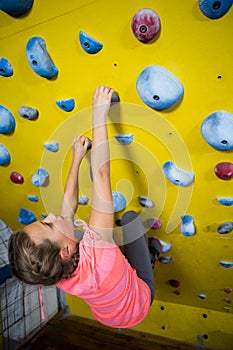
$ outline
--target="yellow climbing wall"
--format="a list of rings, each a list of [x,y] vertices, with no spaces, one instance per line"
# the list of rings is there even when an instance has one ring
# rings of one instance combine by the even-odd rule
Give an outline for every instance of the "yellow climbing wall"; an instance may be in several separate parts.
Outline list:
[[[156,298],[146,319],[134,329],[217,349],[233,349],[233,293],[226,293],[225,289],[233,288],[233,270],[220,266],[219,261],[233,261],[232,232],[221,236],[217,231],[217,227],[227,221],[232,221],[233,207],[224,207],[217,202],[216,197],[232,197],[232,181],[219,180],[214,173],[214,166],[221,161],[232,161],[232,152],[226,153],[214,150],[203,139],[200,132],[201,123],[211,113],[218,110],[226,110],[232,113],[233,69],[233,9],[218,20],[211,20],[200,12],[197,0],[181,1],[166,0],[146,1],[130,0],[117,2],[80,0],[55,1],[35,0],[32,9],[27,15],[16,19],[0,11],[0,57],[8,58],[14,69],[14,76],[7,78],[0,76],[0,103],[12,112],[16,121],[16,129],[12,134],[0,135],[0,143],[6,146],[11,155],[11,164],[0,167],[1,218],[14,230],[23,226],[18,222],[19,208],[26,208],[33,211],[39,220],[42,214],[51,211],[57,212],[70,159],[69,147],[74,136],[83,133],[91,138],[91,102],[94,89],[97,85],[104,84],[111,86],[119,93],[122,105],[113,107],[108,119],[112,162],[111,169],[113,189],[123,193],[127,200],[127,209],[133,209],[141,213],[142,218],[157,217],[162,221],[162,228],[148,231],[149,236],[156,235],[165,242],[172,244],[172,249],[166,255],[173,257],[170,264],[157,263],[154,271],[156,282]],[[163,66],[177,77],[184,85],[184,96],[181,102],[170,110],[157,112],[146,106],[141,100],[136,89],[136,80],[142,69],[153,64]],[[57,79],[47,80],[34,73],[26,60],[26,43],[32,36],[40,36],[45,40],[48,51],[59,71]],[[145,7],[154,9],[161,18],[161,34],[153,44],[143,44],[136,39],[131,30],[131,19],[138,10]],[[194,183],[186,188],[178,188],[165,179],[161,169],[163,164],[172,159],[181,167],[196,174]],[[83,51],[78,39],[80,29],[104,44],[99,54],[91,55]],[[187,237],[180,232],[180,215],[193,214],[196,231],[195,236]],[[86,158],[80,172],[80,193],[90,197],[89,157]],[[50,181],[48,186],[40,189],[31,184],[31,178],[41,165],[49,171]],[[66,296],[71,312],[83,316],[92,317],[88,308],[82,301],[71,296]],[[22,105],[38,108],[39,116],[37,120],[31,121],[21,118],[17,112]],[[74,111],[67,113],[58,108],[56,100],[74,98],[76,103]],[[113,136],[122,133],[134,133],[134,142],[127,146],[119,145]],[[49,141],[58,141],[61,149],[56,153],[50,153],[43,148],[43,144]],[[142,208],[136,199],[141,195],[149,197],[155,203],[153,208]],[[13,184],[8,177],[13,170],[24,175],[24,184]],[[91,208],[80,205],[77,215],[87,220]],[[33,203],[26,198],[30,195],[39,195],[39,202]],[[168,283],[172,279],[180,281],[179,287],[175,288]],[[121,218],[122,211],[116,217]]]

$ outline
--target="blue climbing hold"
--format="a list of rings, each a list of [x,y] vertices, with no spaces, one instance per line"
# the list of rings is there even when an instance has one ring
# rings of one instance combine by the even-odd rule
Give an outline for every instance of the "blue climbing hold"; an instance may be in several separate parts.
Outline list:
[[[218,197],[216,198],[218,202],[222,205],[226,206],[230,206],[233,205],[233,198],[231,197],[227,198],[229,197]]]
[[[214,148],[218,150],[223,151],[233,150],[233,115],[232,113],[223,110],[217,111],[211,114],[202,122],[201,129],[201,133],[203,137],[208,144]]]
[[[153,201],[148,198],[145,196],[139,196],[138,199],[139,204],[144,207],[148,208],[152,208],[154,205]]]
[[[0,134],[7,134],[13,131],[14,131],[15,127],[15,121],[14,117],[10,111],[6,108],[4,106],[0,105]]]
[[[145,104],[152,108],[156,110],[162,110],[167,109],[173,106],[180,101],[184,93],[184,89],[182,83],[171,73],[161,66],[151,65],[144,69],[140,74],[137,79],[136,85],[137,91],[140,97]]]
[[[61,100],[56,101],[57,106],[61,109],[67,112],[69,112],[73,110],[75,106],[75,101],[72,97],[71,99]]]
[[[207,17],[211,19],[217,19],[225,15],[230,9],[232,5],[232,0],[218,0],[220,1],[212,0],[199,0],[199,7],[202,13]]]
[[[131,143],[132,143],[134,136],[133,134],[117,134],[119,135],[114,135],[115,139],[121,144],[123,145],[127,145]]]
[[[83,195],[79,196],[78,201],[79,206],[80,205],[84,205],[88,204],[89,200],[90,199],[86,196]]]
[[[193,236],[195,233],[194,219],[195,218],[191,215],[184,215],[182,216],[181,217],[182,222],[181,225],[181,233],[186,236]]]
[[[44,169],[43,168],[39,168],[37,172],[38,173],[36,173],[32,176],[32,180],[31,180],[33,185],[37,187],[44,186],[47,182],[49,177],[49,173]]]
[[[166,177],[169,181],[175,185],[184,187],[190,185],[194,180],[194,174],[190,172],[184,170],[178,167],[171,161],[167,161],[163,166],[163,171]]]
[[[206,294],[201,293],[200,295],[199,293],[199,298],[202,299],[206,299]]]
[[[89,53],[90,54],[95,54],[99,52],[102,49],[103,45],[103,44],[90,36],[84,32],[82,31],[80,31],[79,34],[79,39],[81,46],[85,52]]]
[[[18,109],[18,114],[23,118],[29,120],[34,120],[38,118],[39,114],[38,110],[35,108],[30,107],[26,106],[23,106]]]
[[[29,201],[34,202],[38,202],[39,201],[39,197],[36,195],[28,195],[27,198]]]
[[[226,234],[231,232],[233,229],[233,222],[229,221],[230,222],[226,222],[220,225],[217,229],[218,233],[222,234]]]
[[[26,225],[30,224],[36,221],[37,219],[36,220],[36,215],[31,211],[25,208],[20,208],[18,216],[18,220],[21,224]]]
[[[163,256],[159,257],[159,262],[163,264],[168,264],[172,262],[172,257],[170,256]]]
[[[13,17],[19,17],[27,13],[31,8],[33,4],[34,0],[0,0],[0,9]]]
[[[153,236],[149,238],[149,241],[152,243],[150,243],[153,247],[154,242],[153,244],[153,238],[158,239],[159,239],[159,240],[161,244],[161,251],[162,249],[161,253],[164,253],[162,254],[169,252],[171,250],[172,246],[172,244],[167,242],[163,241],[156,236]]]
[[[126,207],[126,200],[124,196],[121,193],[114,191],[112,193],[113,204],[114,206],[114,212],[118,212],[122,210]]]
[[[51,143],[46,143],[43,145],[46,150],[53,152],[57,152],[59,149],[59,143],[57,142],[49,142]]]
[[[53,78],[54,77],[58,74],[58,70],[56,66],[55,66],[48,53],[46,48],[46,44],[44,39],[40,37],[31,37],[27,43],[26,48],[26,54],[28,62],[31,67],[35,73],[42,77],[49,79]]]
[[[219,263],[222,267],[226,268],[230,268],[233,267],[233,261],[220,261]]]
[[[10,154],[4,145],[0,144],[0,166],[7,165],[9,164],[11,159]]]
[[[5,76],[3,77],[8,77],[12,76],[14,72],[13,73],[13,68],[10,62],[5,58],[1,58],[0,61],[0,75]]]

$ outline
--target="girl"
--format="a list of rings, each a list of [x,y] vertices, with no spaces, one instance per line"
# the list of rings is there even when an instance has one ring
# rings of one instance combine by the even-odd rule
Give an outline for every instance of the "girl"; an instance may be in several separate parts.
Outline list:
[[[9,242],[9,257],[13,273],[21,280],[29,284],[54,285],[70,294],[83,298],[90,307],[95,318],[100,322],[106,325],[117,328],[129,328],[141,322],[146,316],[154,297],[154,277],[144,227],[142,221],[134,211],[128,211],[122,216],[123,234],[125,241],[130,242],[124,246],[124,256],[113,240],[114,214],[110,178],[110,160],[106,118],[110,107],[113,90],[104,86],[96,87],[93,99],[91,164],[93,182],[92,189],[92,203],[90,216],[88,224],[79,219],[77,224],[83,226],[85,232],[81,241],[77,242],[74,236],[73,221],[78,203],[78,176],[80,165],[87,151],[89,140],[83,136],[79,136],[74,139],[72,146],[72,161],[64,192],[60,215],[56,216],[50,213],[42,222],[38,221],[26,226],[21,230],[11,235]],[[153,244],[154,254],[154,260],[158,258],[161,251],[161,243],[155,240]]]

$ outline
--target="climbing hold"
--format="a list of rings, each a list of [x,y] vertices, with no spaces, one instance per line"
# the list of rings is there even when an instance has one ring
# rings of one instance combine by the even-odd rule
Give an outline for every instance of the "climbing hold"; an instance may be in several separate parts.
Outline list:
[[[126,200],[125,198],[121,193],[113,191],[112,194],[114,208],[114,212],[118,212],[122,210],[126,207]]]
[[[170,256],[162,256],[160,257],[159,258],[159,262],[163,264],[167,264],[171,263],[172,259],[172,257]]]
[[[36,195],[28,195],[27,198],[29,201],[34,202],[38,202],[39,201],[39,197]]]
[[[4,76],[5,77],[9,77],[13,75],[13,68],[10,62],[5,58],[1,58],[0,61],[0,75]]]
[[[223,198],[218,197],[216,198],[219,203],[225,206],[229,206],[233,205],[233,199],[231,196],[230,198],[226,197],[221,197]]]
[[[171,279],[170,278],[169,283],[172,287],[176,288],[180,286],[180,282],[177,280]]]
[[[199,298],[202,299],[206,299],[206,294],[199,294]]]
[[[223,151],[233,150],[233,114],[223,110],[212,113],[207,117],[206,117],[201,126],[201,132],[202,136],[209,145],[218,150]]]
[[[232,303],[232,299],[230,298],[224,298],[224,301],[229,304]]]
[[[154,230],[157,229],[161,228],[162,224],[160,220],[155,218],[150,218],[146,219],[143,223],[145,227],[145,228],[154,229]]]
[[[183,86],[179,80],[171,73],[164,68],[156,65],[151,65],[144,69],[140,74],[137,79],[136,85],[137,91],[140,97],[145,104],[152,108],[156,110],[163,110],[173,106],[180,101],[183,96],[184,90]]]
[[[46,184],[48,180],[49,174],[45,169],[41,168],[39,168],[37,172],[33,175],[31,180],[33,185],[35,185],[37,187],[46,185]]]
[[[194,221],[194,217],[191,215],[185,215],[181,216],[182,223],[181,224],[181,233],[185,235],[186,236],[193,236],[195,233],[195,227],[193,221]]]
[[[218,233],[222,234],[226,234],[231,232],[233,229],[233,222],[226,222],[222,224],[217,228]]]
[[[57,152],[59,149],[59,143],[57,142],[52,142],[50,143],[46,143],[43,145],[46,150],[53,152]]]
[[[163,166],[163,171],[167,179],[175,185],[184,187],[190,185],[194,180],[194,174],[190,172],[184,170],[178,167],[171,161],[167,161]]]
[[[111,105],[113,105],[119,102],[120,102],[120,98],[118,93],[115,91],[114,91],[111,98]]]
[[[81,31],[79,33],[79,39],[81,46],[85,52],[90,53],[88,54],[93,54],[97,53],[102,49],[103,45],[103,44],[98,41],[87,34],[85,32]]]
[[[38,118],[39,114],[38,110],[34,108],[26,106],[23,106],[18,109],[18,114],[23,118],[29,120],[34,120]]]
[[[0,144],[0,166],[9,164],[11,159],[10,154],[4,145]]]
[[[33,4],[34,0],[0,0],[0,10],[1,10],[14,17],[19,17],[27,13],[31,8]]]
[[[90,150],[92,147],[92,140],[88,138],[88,145],[87,150]]]
[[[69,112],[73,110],[75,106],[75,100],[72,98],[65,100],[60,100],[56,101],[57,106],[61,109],[67,112]]]
[[[132,20],[131,24],[131,28],[133,32],[133,33],[138,40],[144,43],[147,43],[158,38],[161,28],[160,18],[158,14],[153,10],[148,8],[143,8],[136,12]]]
[[[116,218],[115,223],[117,226],[122,226],[122,222],[121,219],[117,219]]]
[[[227,162],[222,162],[220,163],[219,163],[215,166],[214,171],[217,177],[223,180],[228,180],[232,179],[233,175],[233,163]]]
[[[218,1],[214,0],[199,0],[199,7],[202,13],[207,17],[211,19],[217,19],[225,15],[230,9],[232,5],[232,0],[222,0]]]
[[[10,177],[11,181],[17,184],[22,184],[24,183],[24,179],[22,175],[20,173],[16,172],[11,172]]]
[[[225,289],[224,287],[224,292],[227,292],[225,293],[230,294],[232,292],[232,288],[226,287]]]
[[[20,223],[25,225],[30,224],[35,221],[36,221],[36,217],[34,213],[31,211],[27,209],[23,208],[22,207],[19,211],[18,218],[18,220]]]
[[[58,70],[56,66],[55,66],[48,53],[46,48],[46,44],[44,39],[40,37],[31,37],[27,43],[26,48],[26,54],[29,64],[35,73],[42,77],[49,79],[53,78],[54,77],[58,74]]]
[[[225,268],[229,268],[233,267],[233,262],[231,261],[232,262],[226,261],[220,261],[219,264]]]
[[[14,131],[15,127],[15,121],[14,117],[10,111],[6,108],[4,106],[0,105],[0,134],[7,134],[13,131]]]
[[[139,196],[138,199],[139,204],[144,207],[148,208],[152,208],[154,205],[153,201],[148,198],[144,196]]]
[[[173,292],[175,293],[173,294],[179,295],[182,293],[178,290],[177,290]]]
[[[131,143],[132,143],[134,136],[133,134],[117,134],[119,135],[114,135],[115,139],[121,144],[123,145],[127,145]]]
[[[156,238],[154,239],[159,239],[160,243],[161,243],[162,253],[166,253],[171,250],[172,246],[172,244],[170,243],[166,243],[168,242],[163,241],[157,237],[155,236],[151,236],[153,237],[149,237],[148,240],[149,243],[152,247],[153,245],[153,239]]]
[[[87,196],[82,195],[78,197],[78,204],[82,205],[86,205],[88,203],[89,199]]]

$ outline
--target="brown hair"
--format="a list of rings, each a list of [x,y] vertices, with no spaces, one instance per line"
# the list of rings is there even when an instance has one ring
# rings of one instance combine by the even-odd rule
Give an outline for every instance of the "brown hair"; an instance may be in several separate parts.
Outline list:
[[[8,254],[12,272],[18,279],[28,284],[39,284],[47,286],[55,284],[62,279],[66,279],[69,278],[76,268],[78,264],[79,251],[78,246],[70,259],[66,260],[62,259],[60,255],[60,248],[58,244],[47,239],[40,244],[35,244],[31,239],[28,234],[22,230],[14,233],[10,236],[8,247]]]

